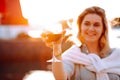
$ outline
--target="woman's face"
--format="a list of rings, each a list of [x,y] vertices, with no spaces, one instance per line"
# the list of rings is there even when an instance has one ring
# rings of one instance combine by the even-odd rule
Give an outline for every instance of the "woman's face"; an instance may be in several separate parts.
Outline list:
[[[81,25],[81,33],[82,37],[85,42],[87,41],[88,42],[98,42],[99,39],[103,31],[103,28],[102,19],[99,15],[95,14],[87,14],[84,18]]]

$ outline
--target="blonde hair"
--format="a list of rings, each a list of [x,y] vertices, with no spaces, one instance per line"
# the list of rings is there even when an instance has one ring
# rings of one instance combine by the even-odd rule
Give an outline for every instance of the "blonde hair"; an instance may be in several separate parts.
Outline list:
[[[103,30],[104,30],[100,38],[99,42],[101,53],[100,51],[100,56],[107,56],[110,51],[110,49],[108,37],[108,25],[106,17],[105,10],[97,6],[93,6],[88,8],[87,8],[79,15],[77,19],[78,31],[78,36],[77,34],[78,39],[82,42],[80,43],[83,43],[83,40],[80,31],[81,33],[81,24],[84,18],[87,14],[92,14],[90,13],[95,14],[96,14],[100,16],[102,19],[103,26]]]

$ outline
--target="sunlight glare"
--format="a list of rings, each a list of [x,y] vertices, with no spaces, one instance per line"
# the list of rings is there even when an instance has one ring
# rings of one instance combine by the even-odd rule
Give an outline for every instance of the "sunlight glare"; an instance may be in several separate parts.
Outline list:
[[[40,38],[40,34],[43,32],[39,30],[30,30],[29,32],[28,30],[28,35],[33,38]]]
[[[120,7],[119,5],[119,1],[118,3],[119,0],[115,1],[96,0],[92,1],[94,0],[20,0],[21,7],[22,11],[24,17],[28,19],[29,24],[31,24],[35,25],[35,24],[39,25],[43,25],[53,23],[58,21],[61,20],[72,18],[77,16],[82,11],[87,7],[92,6],[98,6],[103,7],[106,11],[108,18],[109,19],[110,19],[116,16],[120,16],[120,11],[116,10]],[[109,5],[105,5],[107,4],[109,3]],[[112,11],[112,15],[111,13]]]
[[[62,25],[60,23],[57,23],[53,24],[47,25],[42,29],[47,30],[49,31],[57,34],[57,33],[61,33],[63,29],[62,30]]]
[[[34,24],[32,25],[37,24],[41,25],[53,23],[58,21],[62,19],[67,19],[71,17],[71,11],[74,10],[70,7],[71,3],[71,0],[70,1],[68,0],[20,0],[22,10],[23,16],[29,20],[29,24]]]
[[[23,79],[24,80],[55,80],[53,75],[51,71],[46,71],[40,70],[36,70],[34,71],[30,71],[28,75],[27,73]]]

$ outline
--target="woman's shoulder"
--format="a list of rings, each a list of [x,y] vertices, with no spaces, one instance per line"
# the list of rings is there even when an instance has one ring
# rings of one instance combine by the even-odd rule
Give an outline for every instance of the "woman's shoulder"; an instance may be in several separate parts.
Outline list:
[[[112,48],[112,52],[120,52],[120,48]]]
[[[120,48],[112,48],[111,52],[111,56],[112,55],[120,56]]]

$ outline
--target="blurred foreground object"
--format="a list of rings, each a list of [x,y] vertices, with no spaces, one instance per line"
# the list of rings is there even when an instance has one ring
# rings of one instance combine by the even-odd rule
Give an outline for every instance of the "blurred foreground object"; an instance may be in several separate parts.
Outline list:
[[[112,29],[113,28],[120,28],[120,17],[115,17],[111,22]]]
[[[51,54],[52,50],[49,48],[45,46],[44,42],[40,39],[36,39],[32,40],[24,38],[22,39],[18,39],[4,40],[0,40],[0,80],[22,80],[26,73],[27,73],[32,70],[52,70],[48,67],[52,64],[49,63],[46,63],[46,59],[47,60],[51,58]]]
[[[113,47],[118,48],[120,48],[120,17],[116,17],[112,20],[111,21],[111,30],[109,38],[110,36],[110,43],[111,47],[115,48]]]
[[[1,24],[8,25],[17,25],[21,24],[24,25],[28,25],[28,20],[23,17],[20,4],[20,0],[0,0],[0,13],[2,14],[1,23]]]

